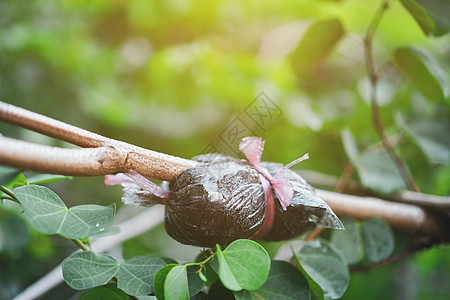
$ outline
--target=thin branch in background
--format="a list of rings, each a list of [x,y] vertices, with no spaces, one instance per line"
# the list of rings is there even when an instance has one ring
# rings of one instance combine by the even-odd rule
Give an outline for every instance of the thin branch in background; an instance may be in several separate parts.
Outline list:
[[[350,182],[351,177],[353,174],[355,170],[354,166],[352,164],[348,163],[345,167],[343,172],[341,176],[337,182],[334,189],[335,192],[340,193],[344,192]]]
[[[364,39],[365,61],[371,85],[371,90],[370,94],[372,115],[374,125],[384,147],[387,151],[399,170],[406,184],[415,192],[420,192],[417,186],[409,173],[405,164],[401,158],[396,152],[395,148],[386,134],[381,120],[379,111],[377,95],[377,88],[379,71],[376,70],[374,61],[372,44],[375,33],[382,18],[389,5],[389,1],[384,1],[375,15],[368,29]]]
[[[367,265],[358,266],[349,268],[352,274],[357,273],[370,271],[379,268],[399,261],[409,256],[414,253],[429,247],[433,246],[433,242],[423,242],[418,245],[412,246],[414,247],[409,248],[402,252],[387,258],[387,259],[380,262]]]

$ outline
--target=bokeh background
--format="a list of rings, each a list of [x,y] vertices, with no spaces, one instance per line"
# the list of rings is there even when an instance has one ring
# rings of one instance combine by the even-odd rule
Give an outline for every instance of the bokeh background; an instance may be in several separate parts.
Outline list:
[[[145,1],[54,1],[17,0],[0,2],[0,100],[37,112],[98,133],[154,150],[187,158],[212,150],[235,155],[238,137],[249,134],[261,136],[266,142],[263,160],[287,163],[309,151],[311,159],[298,166],[313,185],[324,187],[341,175],[349,160],[343,147],[341,132],[348,129],[353,135],[361,152],[369,163],[358,169],[351,179],[376,193],[391,193],[405,188],[401,180],[384,174],[395,173],[391,163],[369,152],[381,146],[372,122],[368,93],[370,86],[364,60],[363,36],[381,2],[372,0],[315,1],[311,0],[293,1]],[[444,88],[444,100],[425,98],[388,63],[379,85],[380,110],[383,123],[423,192],[440,195],[450,195],[449,97]],[[371,272],[353,275],[345,299],[409,299],[448,299],[450,295],[450,258],[448,248],[438,247],[416,254],[400,262]],[[28,228],[27,241],[20,251],[5,251],[0,244],[0,299],[8,299],[54,267],[75,248],[62,238],[44,236]],[[393,1],[381,22],[374,41],[375,60],[378,67],[391,59],[396,48],[416,46],[433,57],[447,85],[450,71],[450,40],[448,36],[427,37],[411,16],[398,1]],[[120,206],[120,188],[103,186],[103,178],[75,178],[50,185],[68,205],[91,203],[104,204],[115,202]],[[332,20],[341,24],[342,36],[319,61],[305,61],[297,48],[308,28],[315,22]],[[160,227],[150,236],[138,238],[123,245],[125,256],[146,253],[165,254],[164,249],[173,244]],[[4,135],[38,143],[67,147],[70,145],[0,122],[0,130]],[[73,291],[61,285],[57,295],[68,298]]]

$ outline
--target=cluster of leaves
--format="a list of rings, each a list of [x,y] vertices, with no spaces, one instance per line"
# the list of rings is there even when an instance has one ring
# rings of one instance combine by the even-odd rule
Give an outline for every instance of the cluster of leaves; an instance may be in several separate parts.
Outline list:
[[[380,63],[381,67],[368,77],[377,77],[377,94],[377,105],[387,105],[396,95],[388,90],[393,88],[389,75],[385,73],[394,71],[393,67],[403,78],[407,82],[426,99],[432,102],[442,104],[448,102],[450,87],[445,72],[431,54],[423,49],[408,47],[401,47],[394,50],[387,61]],[[345,128],[341,133],[344,149],[350,162],[354,165],[359,175],[362,185],[379,194],[392,194],[407,188],[400,172],[393,163],[386,150],[375,142],[366,146],[366,150],[360,154],[356,141],[349,128]],[[391,115],[404,140],[408,140],[417,146],[431,165],[447,166],[450,162],[450,139],[447,133],[450,128],[450,123],[444,118],[435,118],[419,116],[410,120],[398,111]],[[325,62],[339,42],[346,34],[340,21],[336,19],[318,21],[312,24],[304,35],[296,50],[291,55],[291,61],[299,76],[307,80],[311,80]],[[428,15],[427,4],[423,8],[415,1],[406,0],[401,2],[419,24],[425,34],[430,35],[441,35],[448,32],[449,28],[441,24],[435,26],[432,17]],[[370,97],[363,92],[362,96],[366,102],[371,102]],[[360,131],[359,127],[354,129],[355,133]],[[439,13],[432,9],[430,13]]]
[[[81,205],[67,208],[63,201],[49,188],[35,184],[66,178],[61,176],[45,175],[27,179],[20,172],[7,186],[17,186],[13,193],[4,185],[1,190],[6,193],[3,198],[20,202],[31,225],[42,234],[58,234],[65,238],[77,241],[84,251],[74,253],[62,262],[62,270],[65,281],[72,288],[78,290],[91,289],[83,295],[81,299],[96,299],[98,294],[111,295],[119,299],[130,296],[154,295],[159,299],[188,299],[195,296],[199,297],[206,296],[204,287],[208,286],[209,294],[213,294],[224,288],[232,292],[236,299],[248,299],[278,297],[284,299],[310,299],[312,292],[319,299],[336,299],[341,297],[347,288],[349,281],[348,265],[361,262],[353,256],[365,253],[369,262],[378,262],[389,256],[393,248],[393,239],[388,226],[380,220],[368,220],[361,224],[361,233],[358,232],[356,223],[349,220],[344,221],[349,230],[332,232],[331,241],[321,240],[306,243],[299,249],[290,249],[290,258],[297,262],[296,267],[287,261],[273,260],[262,245],[250,240],[236,240],[223,249],[217,244],[215,251],[211,249],[200,253],[196,261],[182,265],[170,258],[139,256],[132,257],[120,263],[110,255],[92,252],[85,244],[90,245],[90,240],[118,232],[109,230],[115,215],[115,206]],[[360,250],[360,235],[364,251]],[[288,242],[283,248],[290,247]]]

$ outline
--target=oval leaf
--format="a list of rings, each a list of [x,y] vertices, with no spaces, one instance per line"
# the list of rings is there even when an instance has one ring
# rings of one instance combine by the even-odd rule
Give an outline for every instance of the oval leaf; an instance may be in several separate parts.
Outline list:
[[[39,184],[50,183],[59,181],[67,179],[72,179],[72,177],[70,176],[59,175],[53,174],[37,174],[39,175],[32,176],[28,178],[27,177],[28,184]]]
[[[77,290],[81,290],[103,285],[113,278],[119,269],[119,265],[113,257],[105,254],[99,254],[89,251],[79,252],[67,258],[62,263],[62,270],[64,279],[69,286]]]
[[[14,190],[15,195],[23,206],[26,215],[33,227],[42,233],[49,234],[54,234],[58,233],[60,227],[66,215],[67,207],[57,194],[51,190],[43,186],[28,185],[19,187]]]
[[[431,118],[416,119],[408,124],[406,122],[400,113],[396,115],[396,120],[398,125],[407,131],[407,132],[430,161],[431,163],[442,164],[444,165],[450,163],[450,135],[448,134],[450,131],[450,122],[443,119]]]
[[[69,209],[60,229],[57,231],[63,236],[72,239],[79,239],[89,237],[89,236],[103,232],[110,227],[114,219],[115,213],[115,205],[114,203],[108,206],[90,205],[81,205],[73,207]]]
[[[291,55],[291,59],[293,66],[298,73],[300,77],[308,77],[312,76],[328,57],[338,42],[343,36],[345,32],[339,20],[333,19],[334,20],[318,21],[312,24],[305,33],[300,43],[295,51]]]
[[[400,0],[400,1],[404,7],[411,15],[415,20],[425,34],[429,35],[436,31],[436,27],[433,21],[428,14],[424,8],[414,0]]]
[[[166,265],[162,259],[155,257],[148,257],[138,256],[129,259],[120,265],[120,268],[117,274],[117,286],[126,293],[133,296],[144,296],[153,293],[154,277],[159,270]]]
[[[179,265],[175,264],[169,264],[159,269],[159,270],[156,274],[154,280],[154,293],[158,300],[164,300],[165,298],[164,292],[165,286],[164,286],[166,278],[171,269]]]
[[[380,219],[368,219],[362,223],[362,228],[361,226],[363,244],[365,256],[368,261],[374,263],[381,261],[387,258],[391,254],[394,249],[394,245],[395,243],[393,235],[389,225]]]
[[[379,148],[370,148],[362,154],[360,164],[356,167],[360,178],[363,185],[368,188],[382,194],[391,194],[403,190],[406,186],[401,174],[385,149]]]
[[[450,4],[448,1],[436,0],[401,0],[402,4],[405,8],[413,17],[426,35],[442,36],[450,31],[450,21],[448,17],[448,12],[450,8]]]
[[[262,246],[255,242],[250,240],[237,240],[233,242],[222,252],[219,246],[217,246],[217,251],[218,265],[213,263],[212,266],[218,274],[224,286],[231,290],[236,291],[244,289],[249,290],[255,290],[261,287],[267,279],[270,268],[270,258],[266,251]]]
[[[332,230],[331,240],[332,244],[342,253],[346,260],[349,265],[359,263],[362,257],[360,233],[357,223],[355,221],[348,219],[341,219],[345,227],[345,230]]]
[[[439,101],[444,101],[446,89],[442,88],[449,84],[445,81],[447,80],[439,79],[445,74],[439,67],[439,66],[430,59],[426,57],[424,53],[420,53],[417,49],[407,48],[401,48],[396,50],[394,54],[393,63],[406,80],[423,95],[430,100]]]
[[[189,289],[188,282],[187,271],[185,266],[174,266],[169,272],[166,277],[164,284],[164,293],[165,299],[176,300],[184,300],[189,299]]]
[[[317,240],[307,243],[295,256],[300,266],[300,270],[307,279],[311,289],[315,294],[318,299],[328,298],[335,299],[341,298],[348,286],[350,277],[346,260],[341,253],[328,242],[321,240]],[[323,293],[319,290],[322,289]]]
[[[293,266],[287,262],[283,261],[272,261],[268,278],[262,287],[256,290],[252,291],[243,290],[234,292],[236,299],[241,300],[264,299],[278,299],[282,300],[284,299],[309,300],[311,296],[308,284],[306,280],[300,272]]]

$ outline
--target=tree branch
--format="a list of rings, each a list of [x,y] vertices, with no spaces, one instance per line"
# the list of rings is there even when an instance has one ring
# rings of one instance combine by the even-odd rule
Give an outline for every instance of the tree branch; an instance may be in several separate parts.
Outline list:
[[[25,168],[37,171],[77,176],[95,176],[135,170],[144,176],[162,180],[171,180],[187,168],[197,165],[197,162],[149,150],[123,142],[111,139],[41,115],[0,101],[0,120],[13,124],[86,148],[94,149],[66,149],[32,144],[12,139],[0,138],[0,163],[11,166]]]
[[[395,148],[385,132],[380,116],[377,96],[378,74],[379,72],[376,71],[373,54],[372,43],[374,36],[382,17],[389,6],[389,1],[387,0],[382,3],[382,5],[376,13],[366,33],[364,40],[365,60],[371,85],[371,93],[370,93],[372,117],[374,125],[381,140],[384,147],[396,165],[402,176],[406,184],[415,192],[419,192],[418,188],[408,171],[402,159],[396,152]]]
[[[0,137],[0,163],[12,166],[44,172],[78,176],[94,176],[134,170],[145,176],[169,181],[173,179],[187,168],[199,164],[196,162],[156,152],[104,137],[46,117],[0,102],[0,119],[56,137],[88,148],[67,149],[33,144],[4,137]],[[375,198],[359,197],[321,190],[317,190],[318,194],[328,203],[338,216],[360,219],[375,217],[382,218],[394,227],[404,230],[412,234],[422,234],[441,239],[446,238],[446,233],[437,216],[418,206],[400,203],[394,203]]]
[[[340,217],[345,217],[358,219],[379,218],[383,219],[393,227],[413,235],[426,235],[438,240],[448,240],[448,234],[446,230],[448,225],[436,215],[423,208],[409,204],[392,202],[372,197],[361,197],[322,190],[316,190],[318,195],[329,204],[333,211]]]

